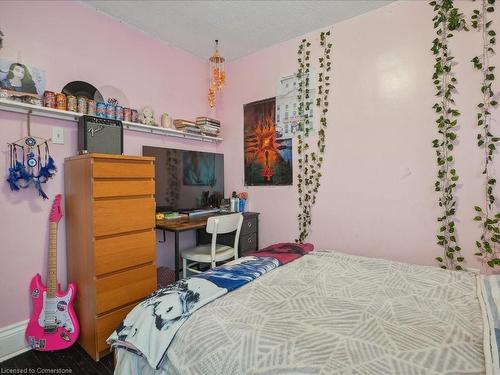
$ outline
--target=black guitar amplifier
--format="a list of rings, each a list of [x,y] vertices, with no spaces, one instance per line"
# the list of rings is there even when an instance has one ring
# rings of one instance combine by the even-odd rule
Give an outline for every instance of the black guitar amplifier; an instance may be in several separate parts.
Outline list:
[[[96,153],[119,154],[123,154],[123,127],[121,121],[84,115],[80,117],[78,124],[78,147],[79,153]]]

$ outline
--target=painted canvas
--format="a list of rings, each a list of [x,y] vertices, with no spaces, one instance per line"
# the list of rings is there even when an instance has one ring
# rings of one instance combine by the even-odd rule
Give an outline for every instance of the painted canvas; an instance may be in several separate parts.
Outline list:
[[[292,158],[292,139],[277,138],[275,117],[276,107],[276,97],[264,100],[255,102],[244,105],[244,141],[245,185],[292,185],[293,181]]]
[[[183,184],[189,186],[214,186],[216,182],[215,171],[215,155],[211,153],[188,151],[183,151],[182,155],[183,169]]]

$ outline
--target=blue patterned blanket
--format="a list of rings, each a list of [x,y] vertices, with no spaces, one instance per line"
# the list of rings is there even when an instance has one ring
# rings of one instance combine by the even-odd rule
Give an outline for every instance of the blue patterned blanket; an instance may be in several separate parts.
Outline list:
[[[500,375],[500,275],[496,275],[492,276],[480,276],[480,288],[483,299],[484,306],[483,307],[485,327],[484,329],[485,335],[484,350],[485,354],[486,370],[486,375]]]
[[[135,307],[127,316],[107,341],[113,348],[122,347],[146,358],[150,366],[158,369],[163,361],[170,343],[178,330],[191,314],[208,303],[254,280],[264,274],[278,267],[282,264],[277,258],[268,256],[249,256],[238,259],[236,264],[220,266],[198,275],[181,280],[155,292]]]

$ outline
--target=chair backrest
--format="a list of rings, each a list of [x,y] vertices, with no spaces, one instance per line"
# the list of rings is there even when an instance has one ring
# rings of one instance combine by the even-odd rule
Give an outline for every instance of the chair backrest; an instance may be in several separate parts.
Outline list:
[[[242,213],[236,213],[234,214],[223,215],[213,216],[208,218],[207,223],[206,229],[207,233],[212,233],[216,232],[218,234],[223,234],[232,232],[241,228],[241,224],[243,219]]]
[[[212,244],[211,248],[212,258],[214,258],[216,241],[217,235],[220,234],[230,233],[236,231],[235,238],[234,246],[235,255],[235,259],[238,258],[238,250],[239,238],[242,224],[243,220],[243,215],[240,213],[233,214],[223,215],[209,217],[207,221],[206,232],[212,234]]]

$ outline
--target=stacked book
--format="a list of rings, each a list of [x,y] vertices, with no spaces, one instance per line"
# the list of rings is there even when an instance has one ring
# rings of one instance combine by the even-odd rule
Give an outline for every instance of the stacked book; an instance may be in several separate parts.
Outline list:
[[[194,122],[186,120],[180,119],[176,119],[172,122],[177,130],[180,130],[187,133],[197,134],[201,134],[202,131],[200,127]]]
[[[197,117],[196,119],[196,123],[200,128],[203,134],[216,137],[219,136],[220,130],[220,121],[218,120],[207,117]]]

